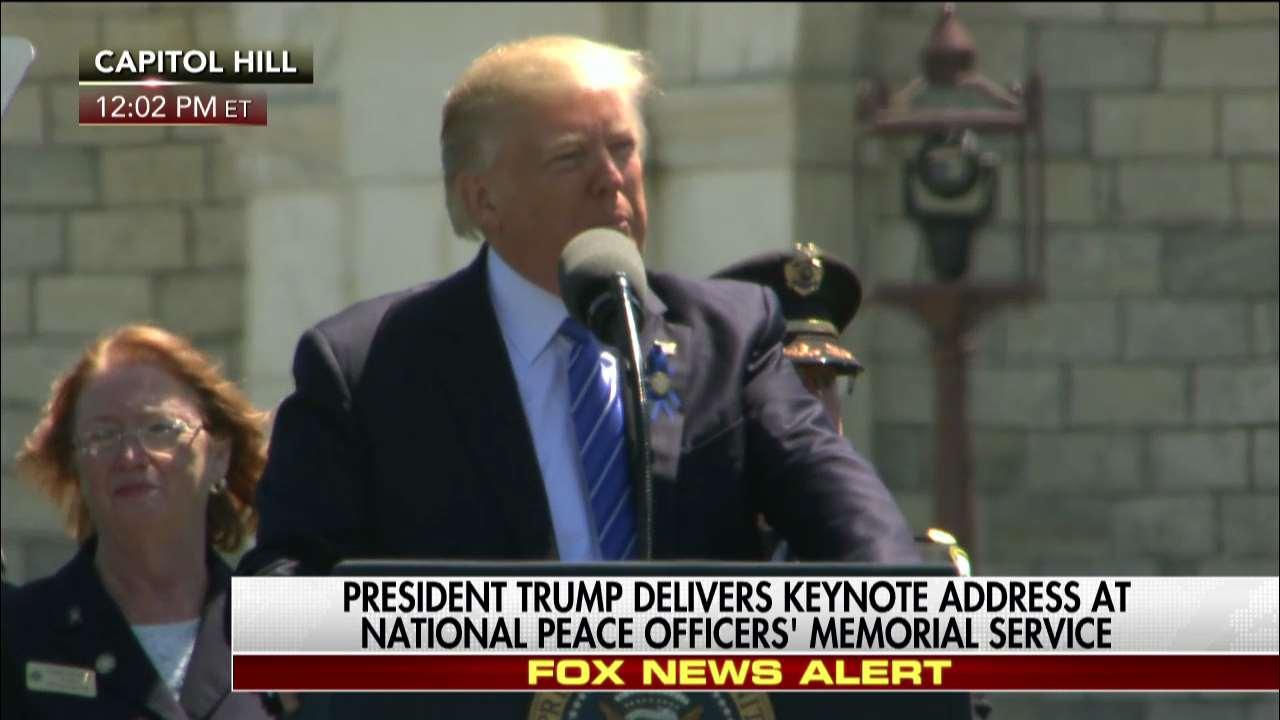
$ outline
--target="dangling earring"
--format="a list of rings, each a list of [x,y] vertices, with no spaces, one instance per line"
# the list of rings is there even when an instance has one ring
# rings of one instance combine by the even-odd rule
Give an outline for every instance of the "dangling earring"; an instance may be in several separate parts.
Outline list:
[[[220,495],[227,489],[227,481],[225,477],[223,477],[211,484],[210,490],[210,494],[215,495]]]

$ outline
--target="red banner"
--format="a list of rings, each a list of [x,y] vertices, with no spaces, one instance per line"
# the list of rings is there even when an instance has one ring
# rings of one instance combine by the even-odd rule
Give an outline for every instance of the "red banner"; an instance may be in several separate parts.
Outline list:
[[[243,91],[230,86],[155,85],[102,86],[82,87],[79,96],[79,124],[84,125],[107,125],[136,126],[155,125],[204,126],[267,125],[267,97],[263,91]]]
[[[969,691],[1280,691],[1280,655],[958,655],[874,656],[868,655],[668,656],[389,655],[236,655],[233,660],[233,689],[240,691],[394,691],[499,690],[522,691],[583,690],[802,690],[823,691],[934,690]]]

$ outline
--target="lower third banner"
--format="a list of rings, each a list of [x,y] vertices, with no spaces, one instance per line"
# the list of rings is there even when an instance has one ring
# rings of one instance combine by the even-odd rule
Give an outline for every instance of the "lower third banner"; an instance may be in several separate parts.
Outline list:
[[[1280,689],[1280,655],[988,655],[846,656],[783,655],[742,657],[642,656],[582,656],[438,655],[238,655],[234,662],[234,686],[240,690],[322,691],[327,690],[393,691],[468,690],[653,690],[657,689],[812,690],[1076,691],[1087,690],[1138,691],[1275,691]]]

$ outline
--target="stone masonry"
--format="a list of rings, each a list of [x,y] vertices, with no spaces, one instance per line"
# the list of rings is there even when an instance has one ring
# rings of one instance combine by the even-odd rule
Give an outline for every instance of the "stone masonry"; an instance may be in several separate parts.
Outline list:
[[[30,37],[41,53],[3,121],[2,368],[4,545],[12,579],[39,577],[61,564],[71,549],[50,508],[13,478],[12,457],[47,397],[49,381],[90,338],[119,323],[148,319],[189,334],[220,357],[261,406],[272,409],[289,387],[290,354],[298,331],[353,300],[444,274],[469,260],[476,246],[448,237],[435,145],[440,97],[469,57],[500,40],[544,31],[581,33],[650,50],[666,92],[649,107],[651,266],[703,274],[754,251],[810,239],[858,266],[865,285],[929,277],[925,253],[901,207],[900,164],[911,144],[858,140],[853,114],[856,82],[878,72],[896,89],[918,72],[918,56],[938,11],[938,3],[540,4],[537,10],[401,4],[3,4],[4,32]],[[1277,574],[1280,565],[1278,491],[1278,107],[1276,3],[961,3],[957,10],[977,41],[981,71],[1005,84],[1038,67],[1047,90],[1047,295],[1041,303],[995,315],[974,336],[970,398],[984,574]],[[270,127],[253,135],[178,128],[79,128],[75,117],[75,51],[98,43],[215,44],[301,40],[317,45],[318,85],[272,93]],[[918,530],[932,524],[934,385],[926,331],[908,315],[868,301],[846,339],[869,366],[846,404],[846,427],[854,444],[873,460]],[[1274,696],[998,696],[998,718],[1276,717]],[[978,279],[1011,279],[1020,267],[1017,196],[1006,164],[996,219],[980,236],[971,272]]]
[[[976,333],[970,389],[984,574],[1276,574],[1278,565],[1277,436],[1277,24],[1276,5],[1238,3],[960,3],[957,10],[976,38],[981,71],[1005,83],[1038,67],[1047,89],[1047,295],[1042,303],[998,314]],[[874,324],[867,382],[872,385],[874,459],[918,525],[931,517],[933,395],[927,337],[915,319],[895,310],[872,306],[861,321]],[[996,697],[999,716],[1032,717],[1270,717],[1276,713],[1275,699],[1106,697],[1036,697],[1009,695]],[[893,198],[858,219],[868,249],[860,268],[874,280],[926,279],[930,275],[911,228]],[[878,4],[877,22],[889,29],[875,59],[896,89],[909,78],[937,11],[936,4]],[[996,224],[979,237],[975,267],[980,277],[1012,277],[1008,272],[982,273],[999,262],[1017,216],[1002,210]],[[860,187],[882,183],[895,193],[899,155],[886,154],[884,162],[863,167]]]
[[[243,211],[236,180],[221,173],[215,161],[223,141],[217,129],[78,127],[76,71],[78,48],[103,44],[183,47],[195,44],[220,45],[230,40],[230,13],[226,4],[3,4],[3,32],[26,37],[37,47],[37,56],[3,120],[2,250],[3,326],[2,370],[4,547],[9,578],[18,580],[45,575],[63,562],[72,548],[49,504],[13,475],[13,458],[48,397],[50,384],[87,342],[110,328],[134,321],[151,321],[186,334],[219,359],[232,379],[243,380],[240,358],[244,308]]]

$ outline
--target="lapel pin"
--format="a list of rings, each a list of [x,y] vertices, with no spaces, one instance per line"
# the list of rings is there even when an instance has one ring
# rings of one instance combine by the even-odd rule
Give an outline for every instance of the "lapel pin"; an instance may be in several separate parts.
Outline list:
[[[674,416],[680,409],[680,400],[674,391],[668,358],[675,353],[676,343],[672,342],[655,341],[646,359],[646,384],[650,399],[650,421],[656,420],[660,415]]]
[[[665,396],[670,389],[671,382],[668,374],[659,370],[650,375],[649,381],[653,396],[660,397]]]

